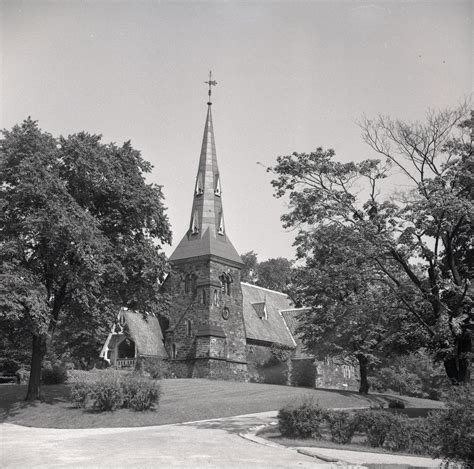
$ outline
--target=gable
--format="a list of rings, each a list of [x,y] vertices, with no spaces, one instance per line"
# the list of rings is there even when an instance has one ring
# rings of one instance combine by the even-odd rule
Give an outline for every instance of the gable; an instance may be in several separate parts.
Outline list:
[[[138,355],[157,356],[157,357],[166,358],[167,354],[165,350],[161,328],[158,319],[154,316],[149,316],[145,317],[138,313],[124,309],[122,312],[129,332],[130,337],[135,343]]]

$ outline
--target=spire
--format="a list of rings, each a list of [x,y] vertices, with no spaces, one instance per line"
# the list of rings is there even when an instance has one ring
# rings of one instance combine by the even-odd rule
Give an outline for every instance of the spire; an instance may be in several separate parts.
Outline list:
[[[205,256],[212,256],[238,264],[242,264],[242,260],[230,241],[225,230],[220,177],[218,168],[211,109],[211,99],[212,87],[218,83],[212,80],[212,74],[210,71],[209,80],[204,83],[209,85],[208,95],[209,99],[198,169],[196,177],[190,221],[187,232],[169,259],[171,262]]]

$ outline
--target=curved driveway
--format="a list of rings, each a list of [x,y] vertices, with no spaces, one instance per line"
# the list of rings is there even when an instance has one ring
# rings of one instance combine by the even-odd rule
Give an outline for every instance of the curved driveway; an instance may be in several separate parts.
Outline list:
[[[253,426],[269,422],[275,411],[262,414],[257,414],[181,424],[148,427],[89,429],[63,429],[35,428],[6,424],[0,424],[0,464],[2,468],[57,467],[93,467],[97,468],[146,467],[237,467],[241,468],[252,467],[284,468],[297,467],[327,468],[332,466],[324,462],[298,453],[294,450],[260,445],[239,436],[239,432],[244,432]]]

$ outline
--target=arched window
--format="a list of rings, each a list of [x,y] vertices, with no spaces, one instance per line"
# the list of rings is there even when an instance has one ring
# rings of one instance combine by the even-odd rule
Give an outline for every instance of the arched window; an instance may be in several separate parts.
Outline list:
[[[194,293],[196,290],[197,277],[195,273],[193,273],[190,275],[191,279],[191,291]]]
[[[186,323],[186,336],[189,337],[191,336],[192,330],[192,324],[190,320],[187,320]]]
[[[213,299],[213,303],[215,306],[219,306],[219,296],[217,288],[215,291],[214,289]]]
[[[174,360],[177,356],[177,351],[176,344],[173,343],[172,346],[172,357]]]
[[[201,304],[206,304],[206,291],[203,289],[201,293]]]
[[[185,277],[185,293],[189,293],[190,289],[190,277],[188,273]]]
[[[220,278],[221,284],[221,289],[225,294],[230,296],[231,294],[231,284],[233,281],[232,276],[228,273],[224,273],[218,278]]]

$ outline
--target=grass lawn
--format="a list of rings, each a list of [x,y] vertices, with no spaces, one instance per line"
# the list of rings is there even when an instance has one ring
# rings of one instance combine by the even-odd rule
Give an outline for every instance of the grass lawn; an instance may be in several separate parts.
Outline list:
[[[70,428],[127,427],[157,425],[207,419],[276,410],[291,402],[311,395],[322,407],[340,408],[369,406],[386,401],[387,396],[376,394],[365,397],[354,392],[290,387],[286,386],[201,379],[171,379],[162,381],[163,396],[156,411],[139,412],[123,409],[110,413],[106,412],[100,413],[73,408],[68,399],[69,387],[65,385],[43,386],[44,402],[27,403],[23,401],[26,394],[26,385],[0,385],[0,422],[5,422],[37,427]],[[414,398],[403,397],[406,406],[422,408],[443,406],[440,402]]]

